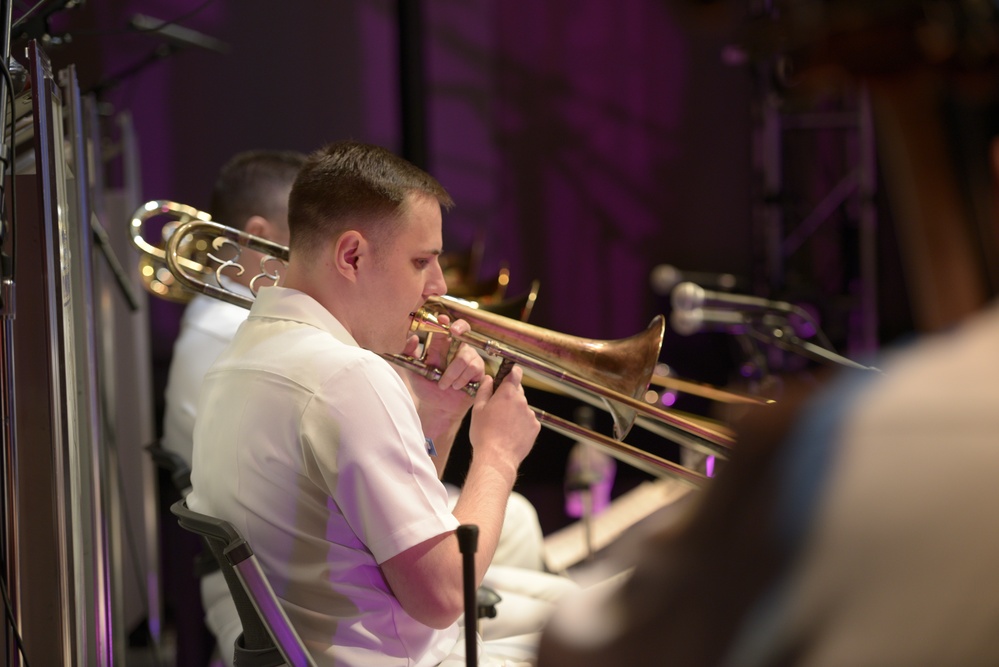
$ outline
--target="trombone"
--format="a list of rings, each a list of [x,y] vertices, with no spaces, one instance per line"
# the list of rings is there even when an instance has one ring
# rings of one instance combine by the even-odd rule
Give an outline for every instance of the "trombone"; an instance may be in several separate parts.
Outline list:
[[[424,308],[413,314],[413,330],[448,333],[436,320],[436,314],[446,314],[451,320],[464,319],[471,325],[471,332],[457,338],[486,354],[522,365],[527,374],[540,380],[553,382],[570,395],[608,411],[613,419],[615,440],[623,440],[636,422],[657,434],[712,455],[726,457],[735,440],[729,434],[678,415],[641,400],[652,378],[665,332],[665,319],[660,315],[655,317],[644,331],[627,338],[611,341],[595,340],[562,334],[522,322],[511,322],[508,318],[467,306],[462,301],[445,296],[430,299]]]
[[[154,200],[146,203],[133,213],[129,226],[133,243],[141,252],[139,263],[139,272],[144,288],[152,294],[177,303],[187,303],[193,294],[178,283],[173,272],[166,267],[165,241],[170,238],[179,226],[191,220],[211,220],[211,215],[187,205],[165,200]],[[162,240],[155,245],[146,240],[147,227],[150,221],[161,216],[166,216],[170,218],[162,227],[160,231]],[[202,263],[186,258],[179,259],[187,269],[202,272],[208,270]]]
[[[656,421],[681,444],[690,444],[723,456],[734,443],[731,435],[679,416],[638,400],[649,384],[664,336],[665,319],[659,314],[644,331],[632,337],[614,341],[593,340],[557,333],[475,307],[461,300],[446,296],[432,298],[413,316],[412,329],[417,332],[451,334],[449,328],[436,319],[441,313],[470,322],[471,331],[455,338],[478,349],[480,353],[524,366],[526,373],[537,374],[585,400],[598,402],[610,411],[614,419],[615,439],[533,407],[542,425],[565,436],[585,440],[609,454],[654,476],[674,477],[698,487],[705,484],[706,476],[621,441],[638,417]],[[286,247],[209,220],[193,219],[176,228],[166,244],[166,264],[179,283],[188,289],[249,309],[254,299],[224,288],[222,272],[231,268],[241,275],[245,268],[238,262],[242,247],[261,253],[260,270],[250,281],[251,292],[255,295],[260,286],[276,284],[281,278],[270,262],[285,263],[290,255]],[[387,360],[431,379],[439,378],[440,370],[425,365],[421,360],[395,354],[382,354]],[[182,252],[207,244],[206,257],[218,267],[206,271],[206,265],[187,259]]]

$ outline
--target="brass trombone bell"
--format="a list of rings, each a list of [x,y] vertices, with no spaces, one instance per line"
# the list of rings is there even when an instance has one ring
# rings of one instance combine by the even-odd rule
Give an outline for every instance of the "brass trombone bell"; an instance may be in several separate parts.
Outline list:
[[[661,314],[653,319],[644,331],[631,337],[614,341],[589,339],[556,332],[523,322],[519,322],[479,309],[469,307],[457,300],[442,297],[429,299],[423,309],[414,314],[413,330],[447,332],[436,320],[436,314],[447,314],[451,320],[465,319],[471,327],[471,332],[460,339],[490,355],[509,358],[525,367],[574,385],[585,391],[600,387],[635,400],[644,395],[656,364],[665,331],[665,320]],[[608,400],[603,403],[614,419],[615,436],[619,441],[626,436],[636,416],[636,410],[618,401]]]
[[[608,410],[614,421],[615,438],[622,440],[637,420],[644,428],[681,444],[710,454],[726,457],[734,442],[733,434],[647,403],[637,397],[644,395],[658,355],[665,322],[662,316],[655,317],[646,330],[631,337],[614,341],[592,340],[555,332],[525,323],[512,321],[490,313],[471,310],[443,297],[428,300],[427,305],[413,315],[413,331],[449,333],[447,325],[441,325],[433,311],[442,312],[452,319],[464,319],[472,326],[469,332],[457,338],[488,355],[500,357],[521,365],[527,374],[533,372],[557,384],[575,397]]]

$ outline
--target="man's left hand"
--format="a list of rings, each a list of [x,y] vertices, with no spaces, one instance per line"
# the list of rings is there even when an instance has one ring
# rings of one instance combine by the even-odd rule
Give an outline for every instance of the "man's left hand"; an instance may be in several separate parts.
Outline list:
[[[472,405],[475,399],[464,390],[471,383],[480,382],[485,375],[485,364],[480,355],[469,345],[461,343],[452,352],[452,341],[471,330],[468,323],[460,319],[449,325],[451,337],[436,335],[431,336],[423,357],[424,364],[442,370],[442,375],[436,383],[418,376],[412,377],[409,383],[417,399],[421,417],[426,416],[428,411],[434,413],[437,418],[446,417],[453,419],[461,419]],[[407,342],[403,354],[415,357],[420,343],[414,334]],[[439,317],[442,324],[448,325],[448,317],[443,315]]]

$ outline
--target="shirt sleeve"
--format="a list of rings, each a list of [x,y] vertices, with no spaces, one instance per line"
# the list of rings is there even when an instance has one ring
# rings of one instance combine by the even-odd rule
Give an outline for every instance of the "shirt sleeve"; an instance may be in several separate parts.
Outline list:
[[[411,397],[398,375],[385,361],[374,355],[366,354],[360,356],[327,381],[307,409],[304,447],[311,450],[331,499],[350,527],[379,563],[440,534],[456,530],[458,523],[448,509],[446,491],[427,452],[422,428]]]

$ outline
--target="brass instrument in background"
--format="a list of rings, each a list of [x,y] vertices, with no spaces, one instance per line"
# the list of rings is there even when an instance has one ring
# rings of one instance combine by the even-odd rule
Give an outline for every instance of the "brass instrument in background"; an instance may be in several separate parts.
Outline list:
[[[526,373],[538,374],[573,394],[585,396],[611,410],[615,420],[616,440],[535,408],[542,425],[571,438],[587,440],[601,450],[651,474],[676,477],[697,486],[704,484],[705,476],[620,441],[626,435],[637,414],[661,423],[679,444],[692,444],[722,455],[733,445],[732,436],[650,405],[637,398],[646,391],[656,363],[665,329],[665,319],[658,315],[643,333],[618,341],[591,340],[554,332],[490,312],[460,299],[446,296],[429,300],[423,309],[414,315],[414,330],[451,335],[447,327],[436,321],[439,313],[468,320],[472,331],[458,338],[487,354],[523,366]],[[267,260],[287,262],[288,248],[211,221],[193,220],[178,227],[167,243],[166,262],[178,281],[187,288],[240,306],[251,307],[253,299],[225,289],[219,278],[226,269],[245,270],[239,263],[240,248],[247,248],[269,256],[261,261],[261,274],[254,276],[251,288],[276,281],[276,274],[264,270]],[[423,365],[422,361],[399,355],[382,355],[390,361],[434,379],[441,371]],[[209,245],[208,260],[218,266],[212,273],[196,268],[203,265],[184,256],[184,250],[196,247],[202,240]]]
[[[153,200],[144,204],[134,212],[130,221],[130,230],[133,243],[141,252],[138,266],[143,285],[148,292],[172,302],[186,304],[196,293],[184,287],[175,277],[166,262],[166,244],[178,227],[192,220],[211,221],[211,215],[190,206],[166,200]],[[510,272],[505,266],[499,269],[496,277],[488,281],[477,281],[482,251],[481,242],[477,241],[467,253],[446,253],[440,257],[450,295],[464,299],[475,306],[509,317],[527,321],[534,306],[539,289],[539,281],[534,280],[525,296],[504,300]],[[206,279],[215,274],[213,281],[218,286],[218,268],[227,268],[231,265],[213,268],[208,265],[209,245],[214,236],[207,239],[193,236],[187,241],[192,245],[183,248],[177,260],[187,271]],[[166,217],[157,242],[147,240],[151,220]],[[281,261],[288,260],[285,247],[272,244],[260,251],[266,256],[284,250]],[[266,277],[276,281],[269,270],[262,270],[261,278]],[[230,248],[237,248],[239,243],[233,243]],[[216,256],[215,261],[225,263]]]
[[[485,281],[479,280],[480,271],[484,252],[484,244],[480,236],[473,241],[468,251],[461,253],[445,252],[438,259],[448,287],[448,293],[452,296],[476,302],[480,304],[494,304],[503,300],[509,283],[510,273],[507,267],[501,266],[495,278]]]
[[[173,274],[166,265],[165,254],[166,243],[178,226],[193,220],[210,220],[211,216],[207,213],[186,205],[164,200],[155,200],[146,203],[135,211],[130,221],[130,229],[133,243],[141,252],[139,263],[139,272],[144,288],[156,296],[178,303],[186,303],[193,297],[192,293],[177,282]],[[151,220],[163,216],[167,218],[160,231],[160,241],[153,243],[147,242],[148,227]],[[198,248],[187,251],[191,258],[183,261],[191,263],[189,270],[202,271],[206,270],[202,262],[193,259],[198,256],[203,260],[206,248]]]

